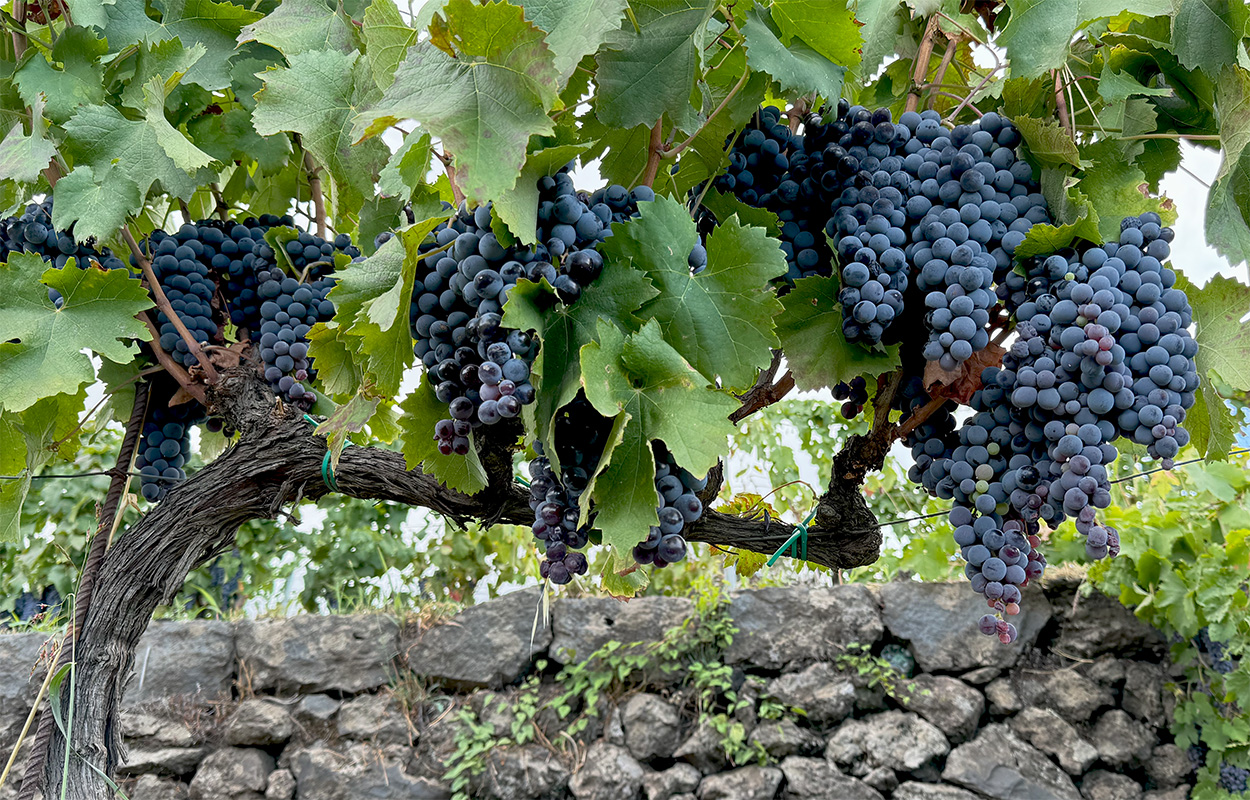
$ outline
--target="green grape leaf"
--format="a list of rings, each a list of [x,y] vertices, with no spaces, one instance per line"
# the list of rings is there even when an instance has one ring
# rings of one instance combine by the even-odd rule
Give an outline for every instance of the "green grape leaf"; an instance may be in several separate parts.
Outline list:
[[[631,15],[608,40],[596,56],[598,67],[596,75],[597,95],[595,106],[597,119],[609,127],[626,129],[641,125],[651,126],[665,114],[682,130],[693,131],[699,122],[690,101],[702,62],[702,48],[716,3],[711,0],[636,0],[630,4]]]
[[[418,248],[428,235],[444,218],[438,217],[418,223],[399,232],[368,258],[335,271],[338,282],[329,295],[336,307],[337,337],[350,349],[355,350],[355,357],[363,372],[375,385],[375,393],[385,396],[397,394],[405,370],[414,360],[409,322],[409,311],[417,266],[420,259]]]
[[[382,90],[392,83],[396,69],[410,46],[416,43],[419,31],[406,25],[394,0],[372,0],[365,12],[362,27],[362,34],[368,59],[376,85]]]
[[[1217,460],[1226,458],[1234,443],[1239,426],[1207,376],[1201,376],[1201,383],[1192,406],[1186,414],[1184,426],[1191,436],[1190,444],[1208,460]]]
[[[122,164],[138,186],[141,195],[146,196],[153,184],[159,183],[165,191],[177,198],[189,199],[197,189],[197,181],[171,157],[165,146],[171,146],[175,154],[186,163],[211,160],[169,125],[162,114],[139,120],[129,120],[113,107],[104,105],[83,106],[64,126],[68,137],[63,147],[73,156],[75,165],[87,165],[98,175],[106,174],[114,163]],[[182,138],[187,148],[186,152],[175,146],[172,136]],[[200,153],[203,158],[193,155],[192,151]]]
[[[338,397],[354,394],[363,382],[364,375],[354,356],[354,351],[347,341],[339,338],[339,325],[332,323],[316,323],[307,334],[310,354],[316,361],[317,372],[316,381],[325,393]]]
[[[1034,256],[1051,254],[1059,249],[1071,246],[1074,241],[1081,239],[1096,243],[1102,239],[1098,226],[1098,217],[1092,214],[1088,208],[1083,208],[1081,215],[1076,222],[1058,225],[1036,224],[1029,229],[1024,239],[1017,247],[1013,255],[1017,260]],[[1116,224],[1118,236],[1118,221]]]
[[[66,6],[70,9],[72,19],[79,25],[86,27],[94,27],[103,29],[106,25],[108,19],[104,8],[105,0],[67,0]]]
[[[281,52],[288,58],[305,52],[328,51],[352,52],[357,48],[350,21],[341,11],[320,0],[282,0],[277,8],[261,19],[243,28],[236,39],[240,44],[253,41],[267,45]]]
[[[739,407],[736,399],[707,387],[705,378],[691,367],[664,339],[658,321],[650,320],[636,333],[626,335],[606,320],[598,324],[598,340],[584,346],[580,356],[587,398],[604,416],[628,415],[619,443],[612,451],[610,464],[597,479],[593,497],[599,510],[594,525],[603,531],[603,541],[623,554],[646,536],[651,526],[658,524],[657,495],[654,484],[655,465],[651,442],[662,439],[678,464],[695,474],[703,474],[715,465],[734,427],[726,417]]]
[[[539,202],[538,182],[540,178],[555,174],[570,161],[578,157],[588,149],[587,144],[567,144],[540,150],[528,156],[516,185],[496,198],[492,206],[494,216],[504,224],[512,235],[525,244],[537,243],[537,214]]]
[[[1225,66],[1237,63],[1241,40],[1246,34],[1247,19],[1250,14],[1244,0],[1172,0],[1172,49],[1183,68],[1217,76]],[[1140,13],[1136,7],[1131,7],[1134,12]]]
[[[1097,215],[1099,230],[1104,241],[1114,241],[1120,232],[1120,219],[1152,210],[1174,219],[1170,201],[1149,196],[1146,176],[1139,167],[1127,160],[1116,141],[1105,139],[1084,148],[1084,156],[1093,163],[1083,173],[1079,186]]]
[[[284,135],[260,136],[253,125],[251,112],[239,105],[220,114],[203,114],[187,123],[187,128],[193,142],[217,161],[223,163],[255,161],[262,175],[274,175],[288,165],[292,150],[290,138]]]
[[[1137,96],[1168,96],[1172,94],[1171,90],[1163,87],[1150,88],[1143,85],[1132,75],[1126,72],[1118,71],[1109,63],[1105,63],[1096,86],[1100,96],[1109,103],[1126,100],[1130,97]]]
[[[53,142],[38,136],[26,136],[22,121],[17,121],[0,144],[0,179],[17,181],[21,183],[33,183],[39,179],[43,169],[57,153]]]
[[[1078,168],[1082,166],[1078,149],[1069,132],[1056,121],[1039,119],[1031,117],[1018,117],[1014,121],[1022,136],[1034,161],[1043,167],[1067,164]]]
[[[554,65],[562,84],[567,81],[583,57],[595,53],[608,36],[619,27],[628,0],[528,0],[524,5],[526,17],[539,28],[547,32],[546,41],[554,56]]]
[[[531,135],[550,135],[554,127],[547,114],[557,98],[557,75],[542,31],[525,21],[521,8],[504,2],[480,6],[469,0],[450,0],[435,25],[458,55],[452,58],[431,40],[414,45],[397,68],[394,80],[381,99],[357,118],[355,136],[372,136],[403,119],[416,119],[454,155],[457,180],[470,203],[486,203],[514,186],[525,160],[526,149]]]
[[[374,183],[390,152],[380,140],[353,144],[351,133],[354,116],[377,95],[367,63],[355,52],[320,51],[302,53],[289,58],[290,67],[272,69],[262,74],[266,86],[258,93],[253,118],[256,131],[263,136],[287,131],[301,134],[303,145],[319,164],[326,168],[332,178],[338,204],[354,209],[374,193]]]
[[[168,122],[164,112],[166,98],[171,87],[169,83],[156,75],[144,87],[145,101],[144,120],[152,131],[158,144],[174,164],[189,174],[195,174],[197,170],[212,163],[212,157],[198,148]]]
[[[615,264],[606,268],[572,305],[561,303],[545,279],[538,283],[522,280],[512,289],[504,307],[503,324],[508,327],[537,332],[541,345],[532,367],[531,381],[537,392],[533,407],[535,435],[548,446],[548,452],[555,452],[551,436],[552,422],[558,410],[574,398],[583,381],[578,361],[580,349],[596,337],[599,320],[605,320],[627,331],[634,330],[642,324],[634,312],[658,293],[641,271],[624,264]]]
[[[656,319],[667,341],[710,382],[719,376],[726,388],[750,387],[771,358],[771,348],[779,345],[772,326],[781,306],[768,281],[786,273],[785,259],[777,240],[770,238],[763,228],[745,227],[733,216],[719,225],[707,240],[708,267],[697,276],[691,276],[688,256],[699,240],[694,223],[683,205],[665,196],[640,205],[638,218],[613,226],[613,234],[601,247],[610,271],[618,261],[632,260],[634,267],[644,271],[660,293],[638,311],[642,319]]]
[[[103,241],[114,236],[129,215],[137,212],[142,207],[143,199],[138,186],[121,165],[110,165],[97,179],[91,167],[86,165],[77,167],[58,181],[54,190],[53,223],[58,230],[65,230],[74,225],[74,234],[81,242],[91,238]]]
[[[823,97],[840,97],[847,67],[833,62],[810,46],[803,40],[795,37],[788,44],[782,42],[774,26],[757,6],[748,13],[742,29],[747,49],[748,62],[752,68],[767,73],[786,91],[798,94],[814,93]]]
[[[817,53],[833,63],[852,69],[859,65],[864,41],[861,36],[861,29],[849,7],[840,9],[826,0],[774,0],[771,7],[771,16],[787,40],[794,38],[801,39]]]
[[[392,155],[379,174],[379,188],[384,195],[392,197],[409,198],[419,187],[425,187],[432,154],[430,133],[417,127],[406,135],[401,145]]]
[[[204,45],[197,43],[190,47],[185,47],[180,39],[176,37],[163,41],[138,44],[135,59],[135,73],[126,84],[121,95],[122,104],[130,108],[142,111],[146,106],[146,86],[154,77],[171,78],[177,75],[183,75],[207,53]]]
[[[898,0],[851,0],[848,4],[861,26],[860,33],[862,40],[862,60],[860,71],[864,77],[874,74],[883,59],[896,51],[896,43],[900,35],[903,22],[902,12],[904,5]]]
[[[10,414],[0,411],[0,475],[13,476],[17,479],[0,478],[0,543],[15,541],[19,538],[22,505],[31,487],[31,473],[27,468],[26,458],[28,453],[25,440]]]
[[[20,532],[21,507],[31,485],[33,474],[56,457],[71,458],[76,447],[73,437],[55,449],[51,445],[71,435],[84,408],[85,388],[74,393],[59,394],[41,399],[20,413],[0,411],[0,475],[17,476],[17,480],[0,480],[0,542],[16,540]]]
[[[1010,60],[1011,75],[1015,77],[1035,77],[1066,63],[1073,34],[1090,21],[1115,15],[1127,9],[1144,16],[1166,15],[1171,9],[1171,0],[1090,0],[1007,0],[1007,6],[1011,12],[1008,22],[1000,31],[997,44],[1007,49]]]
[[[148,15],[146,0],[114,0],[105,6],[108,21],[103,31],[113,51],[140,42],[151,44],[178,37],[188,49],[200,43],[205,49],[205,55],[188,68],[185,80],[210,91],[230,87],[230,60],[236,53],[237,39],[243,27],[261,19],[264,15],[234,3],[211,0],[153,0],[152,5],[161,12],[159,21]]]
[[[404,202],[401,198],[378,195],[373,198],[365,201],[360,211],[357,232],[357,238],[362,253],[370,257],[376,250],[374,243],[377,236],[383,233],[400,229],[408,223],[404,208]]]
[[[618,554],[610,550],[602,568],[601,577],[603,590],[613,597],[620,599],[629,599],[634,597],[648,585],[650,580],[649,572],[636,563],[629,553]]]
[[[487,477],[475,447],[471,446],[467,456],[439,454],[433,433],[436,422],[449,417],[447,406],[438,400],[426,374],[422,370],[419,385],[401,403],[402,414],[399,420],[403,442],[403,452],[409,470],[418,468],[437,479],[449,488],[471,495],[487,487]],[[472,432],[469,438],[472,446],[473,438]]]
[[[702,202],[702,206],[706,208],[719,220],[726,220],[736,215],[743,224],[764,228],[771,236],[780,237],[780,223],[776,214],[765,209],[748,205],[733,194],[724,194],[715,189],[709,189]]]
[[[1193,407],[1186,416],[1185,426],[1190,432],[1193,445],[1209,459],[1226,457],[1232,444],[1238,426],[1231,412],[1215,389],[1213,378],[1236,391],[1250,391],[1250,332],[1242,320],[1250,311],[1250,288],[1236,280],[1216,275],[1200,290],[1178,273],[1175,287],[1185,292],[1192,307],[1196,338],[1199,348],[1195,363],[1202,382]]]
[[[73,393],[96,376],[86,349],[114,362],[123,363],[134,357],[139,349],[129,340],[149,337],[145,325],[133,317],[153,305],[141,282],[124,270],[79,269],[67,264],[64,269],[48,268],[39,255],[14,253],[0,269],[0,316],[4,317],[6,342],[0,343],[0,406],[10,411],[22,411],[45,397],[67,392]],[[49,298],[47,288],[58,290],[65,301],[59,310]]]
[[[1205,225],[1206,240],[1222,255],[1235,264],[1250,260],[1250,72],[1240,69],[1229,69],[1221,72],[1217,86],[1217,105],[1220,110],[1219,130],[1223,155],[1219,171],[1209,193]]]
[[[323,422],[316,427],[314,434],[327,438],[327,446],[331,455],[331,466],[337,470],[342,452],[348,441],[349,435],[363,431],[374,416],[381,402],[381,398],[367,395],[362,392],[357,392],[345,404],[341,405]]]
[[[867,378],[895,369],[900,363],[897,345],[882,349],[870,349],[858,344],[847,342],[843,334],[841,306],[837,299],[838,287],[835,278],[817,276],[799,279],[792,290],[780,299],[784,310],[777,320],[777,331],[788,366],[800,388],[811,390],[847,382],[858,375]]]
[[[99,59],[109,51],[108,43],[88,29],[75,26],[64,31],[47,57],[38,48],[31,48],[14,73],[13,80],[24,103],[29,106],[43,99],[46,103],[45,113],[51,119],[59,123],[69,118],[78,107],[104,102],[103,68]]]
[[[645,169],[649,144],[650,130],[647,126],[641,125],[626,129],[608,128],[592,118],[587,120],[586,125],[597,136],[597,140],[583,158],[600,158],[599,170],[601,177],[606,181],[632,188],[638,184]]]

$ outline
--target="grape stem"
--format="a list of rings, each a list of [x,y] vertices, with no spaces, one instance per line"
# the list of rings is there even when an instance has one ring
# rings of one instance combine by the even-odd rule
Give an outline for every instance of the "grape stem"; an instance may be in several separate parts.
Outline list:
[[[744,69],[742,76],[716,108],[711,113],[699,128],[685,140],[672,148],[662,149],[661,156],[666,159],[674,158],[693,143],[697,137],[733,99],[745,84],[750,74],[750,69]],[[650,158],[647,166],[650,168]]]
[[[137,261],[154,295],[158,308],[164,313],[187,344],[188,352],[194,355],[203,368],[210,383],[220,380],[217,370],[202,350],[199,343],[187,328],[179,315],[174,311],[155,274],[150,261],[139,247],[127,224],[123,224],[121,231],[123,238]],[[153,341],[154,349],[159,349],[159,332],[149,323],[153,330]]]
[[[940,397],[932,397],[925,405],[918,409],[898,426],[896,433],[897,438],[902,439],[920,427],[934,413],[945,404],[948,398]]]
[[[303,150],[303,162],[307,175],[314,208],[314,216],[317,228],[317,234],[321,239],[326,239],[326,211],[321,176],[321,168],[316,165],[308,151]]]
[[[1054,82],[1054,91],[1059,119],[1061,126],[1075,137],[1075,132],[1071,125],[1068,106],[1064,93],[1060,72],[1057,70],[1052,70]]]
[[[934,77],[934,84],[941,85],[955,55],[962,38],[960,35],[947,35],[947,45]],[[942,95],[962,99],[957,96],[949,94],[934,87],[929,92],[928,107],[933,109],[937,96]]]
[[[464,195],[456,180],[456,172],[453,161],[453,156],[450,152],[445,150],[441,152],[432,149],[431,151],[439,160],[442,163],[452,189],[454,201],[457,206],[464,200]]]
[[[939,16],[935,15],[930,16],[915,58],[911,84],[905,106],[905,111],[916,111],[919,107],[921,96],[920,86],[924,83],[934,46],[934,37],[938,29]]]
[[[651,129],[648,148],[648,159],[640,180],[640,184],[651,188],[658,173],[660,162],[664,154],[662,133],[663,119],[662,115]]]
[[[120,518],[118,508],[131,478],[130,473],[147,410],[150,385],[145,381],[136,386],[132,408],[115,466],[110,472],[111,479],[104,503],[100,508],[96,532],[92,538],[79,581],[73,612],[56,660],[50,670],[53,675],[60,672],[74,656],[76,643],[85,625],[106,551]],[[44,771],[54,727],[54,715],[45,710],[41,715],[32,750],[27,762],[19,800],[31,800],[43,783]],[[60,702],[60,697],[51,697],[50,703]]]
[[[972,98],[976,95],[986,86],[997,72],[1002,69],[1002,64],[1000,63],[988,72],[984,77],[978,86],[965,96],[961,101],[959,105],[947,115],[946,119],[948,122],[953,121],[960,111],[971,103]]]
[[[146,324],[153,338],[149,343],[159,364],[179,383],[181,387],[201,403],[206,403],[204,388],[193,381],[183,366],[176,361],[159,344],[159,331],[147,312],[142,312],[137,316]]]
[[[219,186],[215,181],[210,184],[211,193],[214,199],[215,207],[214,211],[218,216],[221,221],[228,221],[229,207],[225,202]]]

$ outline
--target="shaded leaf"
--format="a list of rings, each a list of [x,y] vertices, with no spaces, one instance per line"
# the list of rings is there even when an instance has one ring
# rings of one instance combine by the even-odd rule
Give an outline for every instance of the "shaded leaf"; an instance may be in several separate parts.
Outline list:
[[[777,318],[777,332],[790,369],[800,387],[806,389],[830,387],[858,376],[868,378],[895,369],[900,363],[897,345],[875,351],[847,342],[842,332],[842,312],[837,297],[837,282],[831,277],[816,276],[797,280],[792,290],[780,299],[784,310]]]
[[[254,41],[268,45],[281,52],[288,58],[305,52],[332,51],[353,52],[356,46],[350,23],[342,13],[321,0],[282,0],[277,8],[261,19],[243,28],[238,36],[238,43]]]
[[[487,486],[486,474],[474,446],[466,456],[439,454],[433,433],[435,424],[442,419],[449,418],[447,406],[438,401],[426,374],[422,370],[419,384],[405,399],[400,406],[402,413],[399,419],[403,442],[403,453],[409,469],[420,468],[450,488],[468,494],[475,494]]]
[[[794,38],[787,44],[783,42],[758,7],[749,11],[743,29],[748,55],[748,62],[753,68],[767,73],[786,91],[799,94],[814,93],[823,97],[840,97],[846,68],[834,63],[800,39]]]

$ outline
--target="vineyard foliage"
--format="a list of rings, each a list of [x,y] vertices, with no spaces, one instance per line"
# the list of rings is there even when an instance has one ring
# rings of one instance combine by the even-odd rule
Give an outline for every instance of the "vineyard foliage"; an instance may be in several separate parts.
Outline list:
[[[543,577],[558,586],[589,572],[588,544],[605,546],[594,564],[608,593],[634,595],[657,569],[685,560],[688,540],[731,544],[728,560],[748,575],[764,561],[746,542],[707,537],[728,513],[761,528],[779,510],[828,528],[948,506],[965,573],[989,604],[980,628],[1010,644],[1022,589],[1077,531],[1088,556],[1129,555],[1098,575],[1120,576],[1126,602],[1171,611],[1166,623],[1188,641],[1199,623],[1229,647],[1244,647],[1244,588],[1229,580],[1223,614],[1190,609],[1160,562],[1178,546],[1135,538],[1157,524],[1109,509],[1116,469],[1229,458],[1236,426],[1229,402],[1250,390],[1250,286],[1226,276],[1198,285],[1169,264],[1170,253],[1199,245],[1174,238],[1175,209],[1159,181],[1182,166],[1182,142],[1222,150],[1205,211],[1207,242],[1241,270],[1250,259],[1250,8],[1234,0],[907,2],[892,0],[569,0],[522,3],[434,0],[403,10],[391,0],[261,0],[253,5],[214,0],[15,0],[0,51],[7,132],[0,143],[0,540],[19,553],[47,524],[72,525],[88,510],[34,480],[76,460],[109,462],[92,438],[143,398],[133,508],[179,501],[179,486],[194,480],[193,429],[222,450],[237,434],[214,401],[223,375],[254,368],[281,408],[303,416],[329,449],[321,475],[330,490],[347,445],[388,447],[453,491],[480,497],[480,523],[456,528],[478,557],[513,564],[514,550],[484,543],[511,498],[514,456],[529,494]],[[725,490],[717,468],[734,444],[791,468],[761,410],[794,389],[831,391],[840,403],[795,408],[793,425],[830,484],[816,499],[791,485],[768,499]],[[419,554],[394,541],[345,568],[375,576]],[[348,528],[385,528],[389,511],[359,508],[339,520]],[[940,572],[953,563],[920,534],[910,556]],[[882,462],[894,439],[907,443],[916,462],[906,473]],[[334,603],[334,581],[310,584],[305,604]],[[595,165],[605,185],[575,187],[576,165]],[[478,569],[443,584],[454,595],[470,588]],[[237,579],[216,563],[211,592]],[[246,527],[237,546],[262,546]]]

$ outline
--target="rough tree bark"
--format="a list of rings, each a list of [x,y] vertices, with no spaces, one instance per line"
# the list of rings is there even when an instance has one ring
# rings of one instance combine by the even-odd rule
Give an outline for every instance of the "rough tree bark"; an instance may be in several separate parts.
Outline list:
[[[179,487],[116,540],[105,557],[94,598],[75,653],[76,700],[71,735],[73,749],[67,774],[61,775],[66,742],[59,732],[54,736],[45,774],[46,785],[58,793],[64,777],[69,800],[104,800],[112,795],[101,775],[112,775],[126,756],[117,715],[138,642],[158,606],[171,600],[191,570],[230,547],[239,526],[252,519],[276,517],[284,506],[328,493],[320,475],[326,444],[295,409],[281,405],[255,371],[244,367],[228,371],[207,392],[208,407],[241,433],[238,443]],[[458,521],[485,520],[528,524],[532,519],[525,490],[510,480],[511,460],[496,459],[509,473],[503,483],[493,474],[490,488],[472,497],[451,490],[420,470],[408,470],[401,453],[370,447],[351,447],[344,451],[336,475],[340,494],[425,507]],[[834,476],[809,533],[808,560],[833,567],[846,568],[872,563],[879,555],[880,531],[859,490],[864,472],[881,463],[885,449],[871,437],[855,437],[835,461]],[[771,552],[786,542],[795,527],[776,520],[742,518],[709,511],[687,536],[694,541]],[[58,700],[67,706],[68,693]]]

